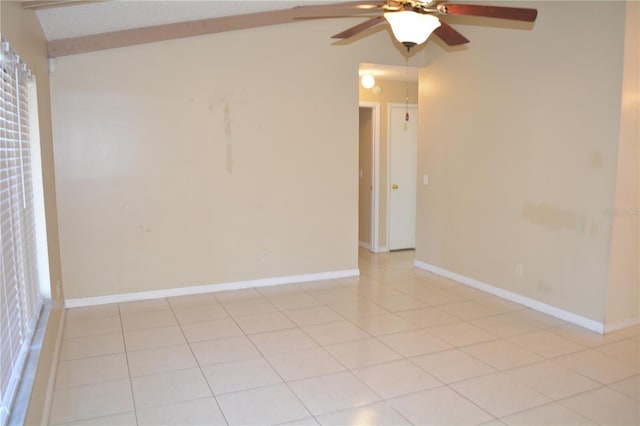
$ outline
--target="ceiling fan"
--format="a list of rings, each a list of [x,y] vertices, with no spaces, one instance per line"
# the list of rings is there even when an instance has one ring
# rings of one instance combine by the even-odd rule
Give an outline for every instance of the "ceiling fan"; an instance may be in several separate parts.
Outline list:
[[[445,15],[459,15],[485,17],[531,22],[535,21],[537,14],[537,9],[442,2],[435,0],[379,0],[377,1],[353,1],[323,5],[307,6],[300,6],[295,8],[304,15],[305,11],[312,12],[308,18],[319,18],[324,13],[326,17],[353,16],[370,14],[376,12],[380,14],[332,36],[336,39],[347,39],[386,21],[390,24],[394,37],[409,50],[415,46],[424,43],[432,32],[448,45],[452,46],[461,45],[469,42],[469,40],[439,17]]]

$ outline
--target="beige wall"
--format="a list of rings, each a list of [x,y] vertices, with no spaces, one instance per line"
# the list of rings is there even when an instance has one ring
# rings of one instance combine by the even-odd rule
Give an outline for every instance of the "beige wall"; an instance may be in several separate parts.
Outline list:
[[[638,145],[640,141],[640,83],[640,2],[630,0],[627,4],[627,12],[625,30],[625,55],[621,107],[620,139],[618,153],[617,183],[613,211],[613,223],[606,317],[606,325],[613,328],[638,320],[640,313],[640,298],[639,289],[640,277],[638,264],[640,256],[638,239],[640,217],[638,192],[639,188]]]
[[[22,10],[19,2],[9,1],[0,2],[1,27],[2,35],[19,54],[22,60],[27,63],[35,75],[38,93],[38,108],[45,203],[50,275],[53,296],[52,307],[39,361],[25,424],[41,424],[42,418],[50,371],[63,308],[62,294],[57,295],[56,284],[62,281],[59,255],[58,234],[52,138],[47,49],[43,33],[34,12]]]
[[[378,242],[379,247],[383,248],[387,247],[387,231],[388,227],[387,208],[388,186],[387,188],[388,172],[388,103],[405,103],[407,95],[407,87],[409,90],[409,103],[414,104],[418,104],[418,82],[412,82],[406,83],[401,81],[376,79],[376,86],[379,86],[382,90],[379,94],[375,94],[371,89],[364,89],[360,84],[359,93],[359,101],[374,102],[380,103],[380,130],[379,175],[378,179],[380,191],[379,198],[379,209]]]
[[[328,36],[360,20],[335,20],[306,22],[190,38],[58,58],[52,81],[60,235],[66,297],[77,298],[350,269],[357,268],[358,224],[358,63],[363,62],[404,63],[404,58],[384,31],[348,45],[332,46]]]
[[[625,4],[618,2],[522,2],[540,10],[533,30],[456,25],[471,41],[467,49],[444,54],[435,46],[428,47],[427,56],[433,59],[420,76],[420,115],[418,175],[430,174],[430,185],[418,188],[417,260],[436,266],[600,322],[604,322],[612,219],[603,212],[613,205],[620,123]],[[523,264],[523,276],[517,276],[515,264]]]

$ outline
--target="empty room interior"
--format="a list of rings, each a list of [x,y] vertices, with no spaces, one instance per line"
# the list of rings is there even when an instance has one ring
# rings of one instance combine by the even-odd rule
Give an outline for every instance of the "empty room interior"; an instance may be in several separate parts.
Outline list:
[[[0,2],[2,53],[0,161],[2,286],[0,293],[0,424],[183,425],[445,425],[636,425],[640,423],[640,149],[640,1],[361,1],[4,1]],[[434,22],[425,42],[402,40],[392,20],[404,13]]]

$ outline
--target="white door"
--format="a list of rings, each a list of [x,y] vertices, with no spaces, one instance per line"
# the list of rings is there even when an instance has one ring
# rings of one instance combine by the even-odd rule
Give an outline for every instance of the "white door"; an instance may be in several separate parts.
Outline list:
[[[389,182],[388,192],[389,196],[389,249],[394,250],[415,248],[416,197],[417,141],[417,132],[418,110],[416,105],[408,105],[409,121],[405,120],[407,109],[407,105],[392,105],[389,110]]]

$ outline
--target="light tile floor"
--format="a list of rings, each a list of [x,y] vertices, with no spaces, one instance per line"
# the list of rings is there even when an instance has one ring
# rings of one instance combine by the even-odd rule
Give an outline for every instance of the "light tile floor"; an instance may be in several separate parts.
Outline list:
[[[378,255],[360,252],[360,277],[127,303],[69,310],[52,406],[50,424],[152,425],[347,424],[422,424],[639,425],[640,384],[639,327],[634,327],[602,336],[413,267],[413,251]]]

